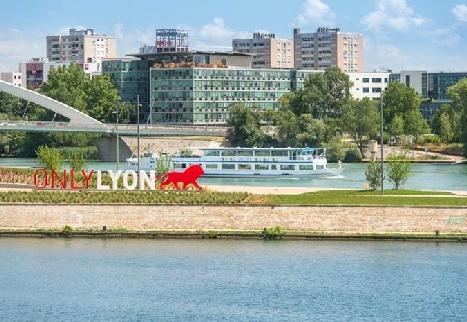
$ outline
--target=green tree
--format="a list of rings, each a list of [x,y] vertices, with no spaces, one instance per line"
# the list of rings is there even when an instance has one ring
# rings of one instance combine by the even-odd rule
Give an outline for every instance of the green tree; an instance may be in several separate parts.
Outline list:
[[[376,136],[378,131],[379,121],[378,111],[375,102],[365,97],[363,100],[349,100],[348,104],[344,106],[341,119],[342,127],[352,138],[356,144],[362,156],[364,154],[363,150],[370,138]]]
[[[404,134],[404,122],[401,116],[399,115],[395,115],[391,121],[389,125],[389,130],[391,135],[396,137],[400,136]]]
[[[371,190],[375,190],[380,188],[382,183],[382,175],[383,171],[384,171],[381,163],[379,162],[374,161],[370,161],[367,166],[365,173],[366,179],[368,183]]]
[[[406,155],[402,154],[398,155],[399,154],[390,154],[388,157],[387,178],[394,184],[394,187],[397,191],[408,179],[412,175],[411,170],[411,165],[408,161],[410,160]]]
[[[84,155],[81,151],[72,151],[70,154],[69,158],[70,168],[79,171],[85,168],[86,164],[86,161]]]
[[[464,153],[467,157],[467,78],[460,81],[456,84],[448,88],[447,93],[452,100],[453,110],[459,113],[460,126],[458,131],[461,141],[464,145]]]
[[[439,123],[440,129],[440,135],[442,142],[447,143],[451,143],[453,139],[455,134],[450,117],[447,113],[441,113],[439,120],[440,124]]]
[[[42,146],[38,148],[37,152],[37,156],[40,160],[40,162],[41,166],[47,169],[52,170],[59,170],[62,168],[63,162],[63,157],[58,150],[44,146]]]
[[[421,98],[415,90],[403,84],[396,82],[394,82],[389,84],[383,95],[384,111],[384,118],[385,124],[390,124],[394,117],[398,116],[404,119],[408,112],[413,111],[419,111],[422,100]],[[407,123],[407,120],[404,122]]]
[[[227,138],[231,145],[245,147],[262,146],[265,139],[265,135],[261,129],[260,124],[261,118],[259,114],[253,111],[253,108],[248,108],[239,103],[240,104],[233,104],[230,109],[230,116],[228,122],[229,129],[227,134]]]
[[[405,115],[405,134],[414,136],[416,144],[421,135],[429,133],[430,129],[427,122],[423,117],[423,116],[419,110],[409,110]]]

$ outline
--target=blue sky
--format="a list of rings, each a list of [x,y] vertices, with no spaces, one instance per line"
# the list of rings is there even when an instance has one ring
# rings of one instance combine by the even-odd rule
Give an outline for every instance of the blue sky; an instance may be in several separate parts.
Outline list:
[[[190,47],[197,49],[228,49],[231,44],[231,38],[247,36],[254,31],[268,31],[282,37],[292,37],[292,27],[299,27],[306,31],[313,31],[319,26],[335,26],[347,31],[363,32],[365,39],[365,70],[392,69],[396,71],[401,69],[456,70],[467,71],[467,0],[248,0],[179,0],[175,1],[145,0],[126,1],[122,0],[81,0],[72,2],[67,0],[16,0],[2,2],[0,9],[0,71],[15,70],[18,62],[34,57],[45,57],[45,35],[66,34],[68,28],[79,26],[93,28],[98,32],[117,36],[119,40],[119,56],[135,52],[142,43],[152,44],[156,28],[182,27],[189,31]]]

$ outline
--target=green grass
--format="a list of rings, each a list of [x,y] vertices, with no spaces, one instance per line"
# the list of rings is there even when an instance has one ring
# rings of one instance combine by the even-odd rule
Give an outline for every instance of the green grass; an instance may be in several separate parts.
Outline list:
[[[35,203],[58,204],[135,204],[237,204],[243,201],[246,197],[248,193],[234,192],[229,193],[211,192],[194,192],[158,191],[121,191],[103,192],[91,191],[87,192],[57,191],[33,191],[29,192],[23,191],[10,191],[8,192],[0,192],[0,203]]]
[[[402,190],[397,191],[393,190],[385,191],[385,195],[381,197],[380,192],[372,191],[337,190],[335,191],[325,191],[306,193],[298,195],[279,195],[257,196],[251,196],[247,199],[253,203],[262,204],[285,205],[367,205],[400,206],[467,206],[467,197],[454,197],[451,193]],[[439,197],[434,197],[434,195],[439,195]]]

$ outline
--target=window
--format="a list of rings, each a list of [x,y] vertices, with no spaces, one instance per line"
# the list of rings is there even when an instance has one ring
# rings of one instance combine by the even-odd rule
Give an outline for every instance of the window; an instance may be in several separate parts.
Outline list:
[[[372,93],[381,93],[381,88],[379,87],[374,87],[376,88],[372,88]]]
[[[225,170],[234,170],[235,168],[235,164],[222,164],[222,169]]]
[[[272,164],[271,166],[271,170],[277,170],[277,165],[276,164]]]
[[[292,164],[293,165],[289,165],[281,164],[280,167],[281,170],[295,170],[295,166]]]
[[[238,170],[251,170],[251,165],[249,164],[239,164],[238,166]]]
[[[375,83],[381,83],[382,81],[382,79],[380,78],[372,78],[372,82]]]
[[[283,156],[287,157],[288,155],[288,151],[286,150],[272,150],[271,153],[272,156]]]
[[[270,156],[270,151],[268,150],[259,150],[255,151],[255,156],[259,157],[260,156]]]
[[[218,165],[216,164],[206,164],[206,169],[218,169]]]
[[[222,156],[236,156],[236,151],[234,150],[225,150],[227,151],[222,151]]]
[[[174,163],[173,166],[174,169],[181,169],[186,167],[184,165],[186,164],[178,163]]]
[[[269,168],[267,164],[255,164],[255,170],[268,170],[268,168]]]
[[[313,165],[300,165],[299,168],[301,170],[313,170]]]
[[[362,90],[363,93],[369,93],[369,88],[367,87],[363,87]]]
[[[208,150],[204,152],[204,155],[207,156],[220,156],[220,151],[216,150]]]
[[[238,151],[238,156],[253,156],[253,151],[249,150],[242,150]]]
[[[362,79],[363,83],[369,83],[369,78],[364,78]]]
[[[316,165],[316,169],[319,170],[320,170],[324,169],[324,165]]]

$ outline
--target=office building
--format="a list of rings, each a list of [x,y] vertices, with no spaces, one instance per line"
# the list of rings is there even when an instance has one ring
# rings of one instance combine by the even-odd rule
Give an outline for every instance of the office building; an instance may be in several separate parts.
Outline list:
[[[255,68],[294,68],[294,50],[293,41],[288,39],[276,38],[274,33],[266,33],[254,32],[252,38],[246,39],[233,39],[232,42],[233,51],[243,53],[253,54],[252,67]]]
[[[17,72],[1,72],[0,75],[0,80],[7,82],[19,87],[25,87],[23,82],[21,73]]]
[[[58,68],[62,66],[68,66],[70,63],[64,63],[50,62],[44,58],[34,58],[24,63],[19,63],[19,72],[21,73],[24,84],[24,87],[34,90],[40,88],[44,82],[46,82],[48,79],[49,72],[54,69]]]
[[[402,71],[399,73],[394,73],[390,75],[390,82],[399,82],[414,89],[423,99],[421,110],[426,119],[430,119],[436,112],[442,104],[449,104],[451,101],[447,94],[447,89],[461,80],[467,77],[467,72],[431,72],[418,70],[420,71]]]
[[[337,28],[318,28],[316,32],[310,33],[302,33],[300,29],[295,28],[293,32],[294,36],[294,65],[296,69],[315,69],[322,70],[331,66],[338,67],[343,71],[348,73],[359,72],[363,72],[364,68],[363,47],[363,35],[359,33],[342,32]]]
[[[57,63],[69,63],[73,62],[79,64],[86,70],[86,63],[88,70],[92,70],[94,74],[99,74],[101,70],[101,63],[103,58],[113,58],[117,57],[117,41],[115,37],[97,34],[91,29],[69,29],[69,35],[46,36],[47,48],[47,58],[50,62]]]
[[[368,98],[373,99],[380,99],[382,94],[385,90],[389,84],[389,80],[390,72],[365,72],[361,73],[347,73],[352,84],[350,91],[353,98],[358,99]]]
[[[155,47],[156,53],[165,53],[184,52],[188,52],[189,47],[188,44],[188,35],[187,31],[183,30],[175,29],[156,29],[156,36]]]

